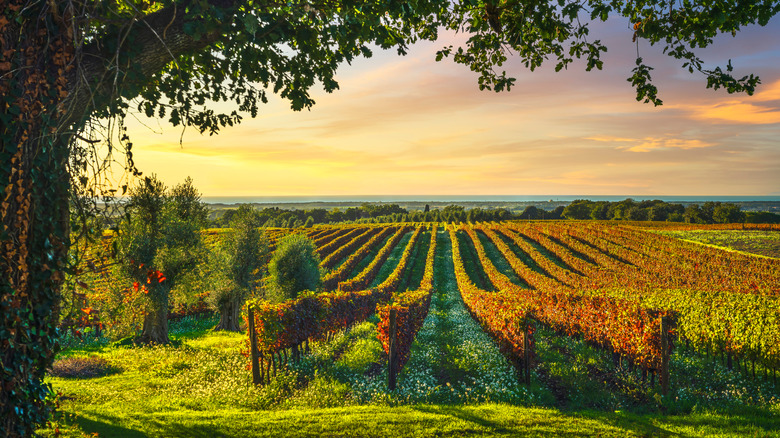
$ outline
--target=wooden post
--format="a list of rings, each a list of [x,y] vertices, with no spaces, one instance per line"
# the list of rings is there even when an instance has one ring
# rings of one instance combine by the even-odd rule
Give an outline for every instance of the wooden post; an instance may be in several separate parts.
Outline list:
[[[668,332],[669,334],[669,326],[667,317],[662,317],[660,322],[661,338],[661,370],[660,381],[663,395],[667,395],[669,390],[669,362],[670,360]]]
[[[266,381],[266,362],[264,354],[261,353],[259,357],[259,372],[260,382],[263,383]]]
[[[249,334],[250,339],[251,361],[252,374],[253,378],[253,383],[257,385],[262,383],[259,366],[259,361],[257,339],[255,328],[255,323],[254,312],[251,305],[248,310]]]
[[[527,322],[521,325],[523,332],[523,352],[524,358],[523,362],[525,378],[525,384],[530,387],[530,345],[528,332],[527,327]]]
[[[394,391],[396,388],[397,360],[397,311],[395,308],[391,308],[389,312],[389,344],[388,385],[389,391]]]

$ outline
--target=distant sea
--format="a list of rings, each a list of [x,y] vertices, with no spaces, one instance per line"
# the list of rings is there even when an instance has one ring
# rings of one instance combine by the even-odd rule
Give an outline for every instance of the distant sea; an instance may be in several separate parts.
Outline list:
[[[619,201],[629,198],[639,201],[659,199],[665,201],[674,203],[687,202],[780,202],[780,196],[666,196],[662,195],[654,196],[640,196],[624,195],[606,196],[584,195],[519,195],[515,196],[481,195],[398,195],[376,196],[359,195],[353,196],[333,195],[335,196],[231,196],[211,197],[205,196],[201,199],[206,203],[219,204],[239,204],[244,203],[263,204],[329,202],[333,203],[358,202],[378,203],[383,202],[389,203],[400,202],[449,202],[453,203],[464,202],[543,202],[547,201],[560,202],[569,202],[579,199],[586,199],[594,201]]]

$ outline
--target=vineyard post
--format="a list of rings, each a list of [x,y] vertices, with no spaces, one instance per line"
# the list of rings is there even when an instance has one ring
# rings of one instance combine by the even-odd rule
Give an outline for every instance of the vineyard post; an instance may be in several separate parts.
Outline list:
[[[661,317],[660,325],[661,333],[661,373],[660,377],[662,390],[662,394],[667,396],[669,388],[669,381],[670,377],[669,372],[669,341],[668,337],[669,327],[669,323],[667,317]]]
[[[396,388],[397,360],[397,344],[396,340],[397,334],[397,311],[395,308],[391,308],[389,312],[389,345],[388,384],[389,390],[394,391]]]
[[[253,382],[256,386],[261,383],[261,379],[259,365],[257,339],[255,328],[254,309],[249,305],[248,314],[248,326],[250,341],[251,359],[251,363]]]
[[[523,333],[523,353],[524,357],[523,361],[524,373],[525,382],[526,386],[530,386],[530,354],[529,350],[530,346],[528,330],[528,322],[526,319],[522,325]]]

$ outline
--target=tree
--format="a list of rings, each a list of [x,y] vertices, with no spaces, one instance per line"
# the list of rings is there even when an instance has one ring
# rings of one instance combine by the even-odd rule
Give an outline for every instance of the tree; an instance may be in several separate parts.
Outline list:
[[[216,268],[214,291],[209,298],[210,304],[220,313],[220,321],[214,330],[239,331],[240,311],[248,296],[255,290],[257,281],[262,277],[263,271],[268,260],[268,241],[264,234],[258,230],[256,211],[247,205],[240,205],[231,224],[232,232],[218,246],[213,253],[211,262]]]
[[[664,221],[668,219],[670,215],[670,210],[668,205],[664,203],[665,204],[661,204],[655,205],[649,208],[648,213],[648,220],[653,221]]]
[[[700,206],[700,213],[701,217],[705,223],[714,223],[714,219],[713,216],[716,208],[722,204],[719,202],[707,201]]]
[[[193,269],[202,256],[201,230],[206,218],[203,212],[203,206],[198,206],[200,195],[194,188],[190,179],[168,191],[165,185],[153,175],[144,179],[139,186],[131,188],[125,218],[120,226],[119,245],[122,271],[133,280],[135,289],[144,288],[148,300],[141,334],[137,341],[144,343],[168,344],[168,315],[171,291],[183,277]]]
[[[691,204],[685,208],[683,216],[686,223],[694,223],[703,224],[707,222],[703,216],[701,208],[696,204]]]
[[[543,213],[542,218],[543,219],[548,219],[552,220],[561,219],[565,208],[564,206],[559,206],[552,210],[553,211]]]
[[[562,216],[568,219],[590,219],[590,201],[584,200],[575,200],[563,209]]]
[[[773,223],[775,224],[780,223],[780,215],[773,213],[764,211],[762,212],[745,212],[746,217],[745,220],[746,223]]]
[[[171,190],[170,197],[170,207],[174,216],[201,228],[205,227],[208,222],[209,210],[208,206],[201,201],[201,196],[197,189],[194,187],[192,178],[188,176],[183,183],[176,186]]]
[[[624,219],[634,221],[643,221],[648,220],[648,210],[643,208],[639,206],[634,206],[627,209],[625,213]]]
[[[609,205],[610,203],[606,201],[592,203],[591,207],[590,218],[596,220],[608,220]]]
[[[738,223],[745,222],[746,216],[744,212],[743,213],[738,205],[727,203],[719,203],[715,207],[713,213],[713,220],[717,223]]]
[[[7,0],[0,5],[0,174],[1,264],[4,270],[0,289],[2,364],[13,371],[0,377],[0,433],[11,436],[29,435],[48,415],[42,374],[53,359],[60,288],[68,262],[69,230],[69,204],[87,208],[105,195],[100,174],[112,160],[100,152],[124,152],[127,170],[138,176],[122,121],[130,109],[213,134],[223,127],[241,122],[240,111],[255,116],[269,89],[288,100],[295,111],[315,104],[308,91],[317,83],[329,92],[339,88],[334,76],[338,66],[357,57],[371,55],[371,44],[405,53],[407,45],[421,39],[435,40],[440,29],[458,30],[469,36],[463,48],[444,47],[436,59],[449,58],[479,73],[479,88],[498,91],[511,89],[515,81],[499,68],[513,52],[532,70],[549,59],[558,71],[583,58],[586,70],[601,67],[602,42],[588,40],[589,24],[618,14],[634,26],[633,36],[661,46],[664,53],[684,61],[683,68],[704,74],[708,87],[751,93],[760,80],[754,76],[734,77],[731,64],[709,70],[693,50],[709,45],[717,34],[737,32],[743,25],[767,23],[780,9],[776,2],[675,2],[671,1],[501,2],[479,0],[453,3],[432,0],[347,2],[232,0],[71,0],[67,1]],[[640,100],[661,104],[650,76],[651,68],[638,56],[630,78]],[[207,100],[234,102],[235,111],[216,113]],[[104,130],[103,120],[114,124]]]
[[[541,213],[538,208],[532,205],[527,207],[523,210],[519,216],[519,219],[540,219],[541,217]]]
[[[269,276],[267,298],[273,302],[281,302],[295,298],[303,291],[316,291],[321,283],[321,274],[319,266],[320,261],[314,243],[306,237],[300,234],[291,234],[280,240],[268,266]]]

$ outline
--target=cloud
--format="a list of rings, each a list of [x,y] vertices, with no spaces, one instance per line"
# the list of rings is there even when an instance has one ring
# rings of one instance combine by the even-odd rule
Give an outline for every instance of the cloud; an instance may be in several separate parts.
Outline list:
[[[716,143],[708,142],[697,139],[685,139],[670,137],[646,137],[641,139],[635,138],[628,138],[608,136],[593,136],[585,139],[598,142],[617,143],[621,144],[615,148],[632,152],[647,152],[660,150],[679,149],[683,150],[705,148],[711,147],[716,145]]]
[[[643,142],[637,145],[626,148],[626,150],[634,152],[649,152],[654,150],[673,149],[693,149],[710,147],[716,145],[713,143],[709,143],[696,139],[691,140],[671,138],[645,138]]]
[[[759,86],[759,90],[752,99],[761,102],[774,101],[780,101],[780,80],[778,80],[768,85]]]
[[[691,117],[698,120],[742,124],[756,124],[760,125],[769,124],[776,124],[780,123],[780,108],[776,107],[770,107],[748,103],[741,101],[729,101],[718,104],[709,106],[695,106],[688,108],[692,113]]]

